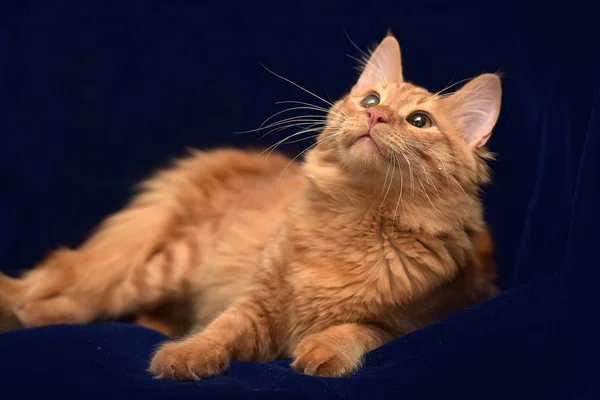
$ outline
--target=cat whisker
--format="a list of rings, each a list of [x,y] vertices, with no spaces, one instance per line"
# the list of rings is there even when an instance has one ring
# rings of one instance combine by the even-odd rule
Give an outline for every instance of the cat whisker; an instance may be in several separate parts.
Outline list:
[[[363,60],[359,59],[348,54],[346,54],[347,56],[356,61],[359,63],[359,67],[355,69],[359,70],[357,71],[361,71],[363,70],[370,65],[374,68],[378,75],[380,79],[380,81],[385,83],[387,79],[385,75],[379,66],[372,64],[372,62],[367,59]]]
[[[271,130],[270,132],[278,132],[287,129],[297,127],[301,127],[302,129],[300,130],[310,129],[318,126],[323,128],[327,125],[319,123],[312,123],[309,122],[305,123],[299,123],[287,125]]]
[[[373,54],[373,51],[366,52],[359,48],[353,40],[349,37],[348,33],[344,30],[346,36],[352,46],[358,50],[362,57],[362,59],[347,54],[345,55],[349,57],[359,63],[361,68],[356,68],[360,71],[365,70],[363,69],[370,65],[373,66],[377,72],[381,81],[386,83],[386,77],[379,66],[372,63],[371,58]]]
[[[295,119],[308,118],[314,118],[321,119],[325,121],[327,118],[326,116],[314,115],[301,115],[287,118],[282,120],[276,121],[270,124],[265,126],[265,122],[276,116],[285,112],[290,111],[297,109],[301,109],[304,107],[294,107],[279,112],[266,119],[258,128],[250,130],[235,132],[234,133],[238,134],[258,132],[261,130],[265,130],[282,123],[281,122]]]
[[[384,183],[384,189],[386,184],[389,171],[389,161],[393,161],[393,164],[392,175],[389,182],[387,190],[381,202],[381,206],[382,205],[384,204],[388,194],[393,184],[393,180],[395,172],[396,163],[394,159],[394,155],[392,154],[388,161],[388,166]]]
[[[322,101],[330,106],[343,113],[346,114],[345,112],[338,107],[333,104],[333,103],[326,100],[312,92],[306,89],[298,84],[294,82],[289,79],[277,74],[269,69],[263,64],[261,63],[262,66],[269,72],[275,76],[293,85],[307,93]]]
[[[234,132],[236,134],[250,133],[257,132],[263,129],[267,129],[278,122],[278,121],[275,122],[266,126],[265,127],[265,123],[280,114],[297,109],[297,107],[293,107],[295,108],[290,108],[277,112],[264,120],[259,126],[259,127],[254,129],[242,131]],[[296,117],[290,117],[292,118],[296,118],[300,116],[294,116]]]
[[[321,111],[325,113],[330,113],[334,115],[338,116],[341,118],[348,117],[348,113],[341,114],[337,112],[330,109],[326,108],[306,102],[298,101],[281,101],[274,103],[277,104],[284,104],[288,103],[293,104],[300,104],[309,107],[308,109],[311,109],[317,111]]]
[[[318,133],[314,135],[311,135],[307,137],[299,139],[297,139],[293,141],[288,141],[287,144],[291,144],[296,143],[307,140],[315,138],[321,135],[321,132]]]
[[[422,168],[425,176],[425,180],[427,184],[432,186],[437,192],[437,189],[432,180],[430,184],[427,179],[431,179],[428,174],[427,171],[416,155],[406,145],[405,149],[414,159]],[[419,174],[415,171],[414,175],[416,178],[424,193],[429,200],[433,208],[437,210],[435,207],[428,194],[428,192]],[[398,145],[394,145],[406,160],[409,165],[409,169],[411,166],[411,164],[408,156],[404,152]],[[412,168],[411,169],[411,196],[414,196],[414,184]],[[439,198],[439,192],[438,195]]]
[[[400,202],[402,201],[403,191],[403,180],[404,176],[401,161],[396,154],[395,156],[394,154],[395,159],[399,162],[398,163],[400,171],[401,186],[400,189],[400,196],[399,200]],[[398,208],[397,206],[396,209]]]
[[[428,194],[428,192],[424,185],[423,185],[422,181],[418,176],[417,178],[422,188],[424,193],[429,201],[433,209],[437,212],[441,214],[439,210],[436,208]]]
[[[451,180],[450,179],[450,175],[443,160],[442,159],[439,152],[438,152],[431,147],[426,147],[421,143],[408,139],[402,139],[403,143],[408,147],[412,147],[412,148],[420,150],[424,153],[428,155],[432,154],[439,162],[441,166],[440,169],[443,169],[446,176],[447,181]]]
[[[277,182],[277,186],[279,186],[279,184],[283,175],[289,166],[299,157],[319,144],[319,142],[315,142],[297,155],[288,163],[280,175],[280,176]],[[327,139],[332,139],[346,132],[344,130],[340,130],[340,131],[335,133],[330,136],[327,137]],[[339,140],[343,138],[337,138],[334,142],[334,143]]]
[[[451,178],[461,190],[463,193],[463,194],[467,195],[466,192],[462,186],[454,176],[450,176]]]
[[[346,37],[353,47],[359,51],[363,57],[368,58],[370,58],[370,55],[368,54],[359,47],[350,37],[348,33],[344,27],[344,32]]]
[[[439,191],[429,172],[427,170],[419,158],[411,149],[409,145],[408,144],[405,148],[405,149],[412,157],[421,168],[425,177],[425,182],[433,188],[436,193],[436,194],[439,199]]]
[[[270,130],[261,136],[261,139],[273,132],[278,132],[290,128],[298,126],[298,127],[302,126],[315,124],[316,125],[326,126],[327,125],[326,121],[311,120],[305,119],[307,120],[297,120],[287,121],[286,122],[274,127]]]
[[[281,125],[286,123],[303,122],[318,122],[327,123],[326,119],[318,117],[312,116],[295,116],[297,117],[292,117],[280,120],[281,121],[274,122],[265,127],[261,128],[264,130],[280,126]]]
[[[430,148],[428,148],[419,143],[409,140],[404,140],[405,142],[409,142],[411,143],[406,145],[414,147],[419,148],[424,151],[432,154],[437,158],[441,165],[445,173],[448,183],[451,180],[456,184],[463,193],[463,194],[467,195],[467,194],[463,187],[457,179],[453,175],[449,173],[443,161],[440,156],[439,152],[436,151]]]
[[[443,94],[445,91],[459,84],[472,80],[474,78],[465,78],[467,79],[463,79],[451,84],[449,84],[439,91],[433,94],[429,97],[424,100],[423,101],[423,102],[427,102],[433,99],[438,96],[442,95],[443,96],[448,96],[454,93]],[[450,80],[454,79],[454,77]]]
[[[280,121],[278,123],[274,123],[264,129],[273,128],[261,136],[261,139],[273,132],[276,132],[297,126],[309,125],[311,124],[320,125],[324,127],[328,125],[333,127],[338,126],[342,126],[343,123],[337,122],[328,122],[324,119],[303,117],[301,118],[291,118]]]
[[[386,175],[384,181],[382,192],[382,196],[385,190],[385,185],[386,185],[389,172],[390,165],[389,164],[389,157],[386,157],[386,161],[388,165],[386,171]]]
[[[400,191],[396,206],[394,211],[393,220],[392,218],[393,224],[394,227],[395,225],[396,217],[399,206],[402,202],[403,190],[403,173],[402,168],[401,161],[395,153],[394,157],[398,163],[400,170],[401,184]]]
[[[411,197],[414,197],[414,182],[413,169],[411,163],[409,159],[399,146],[395,145],[394,146],[398,152],[399,151],[406,161],[409,167],[409,171],[411,182]]]
[[[349,54],[346,54],[346,57],[347,56],[358,63],[358,64],[359,65],[354,68],[359,71],[365,70],[363,69],[367,67],[367,63],[364,60],[353,56]]]
[[[420,148],[425,151],[430,152],[437,158],[445,172],[446,178],[448,182],[451,180],[460,188],[462,192],[466,195],[466,193],[463,187],[462,186],[454,176],[450,174],[449,173],[445,165],[438,152],[430,148],[420,147],[414,143],[413,141],[408,140],[408,142],[412,142],[411,146],[415,147]]]
[[[262,155],[265,152],[269,151],[269,155],[279,146],[285,142],[289,139],[305,133],[319,131],[323,128],[319,126],[311,128],[307,128],[300,130],[300,131],[290,135],[283,139],[270,146],[258,155]]]
[[[319,129],[323,129],[327,126],[334,127],[341,127],[344,125],[341,123],[327,123],[326,121],[318,120],[301,119],[298,123],[296,119],[291,122],[288,120],[284,121],[287,123],[272,129],[261,136],[261,139],[273,132],[281,131],[289,128],[306,126],[299,132],[296,134],[306,133],[309,128],[315,127],[319,127]],[[283,141],[287,140],[289,137],[283,140]]]

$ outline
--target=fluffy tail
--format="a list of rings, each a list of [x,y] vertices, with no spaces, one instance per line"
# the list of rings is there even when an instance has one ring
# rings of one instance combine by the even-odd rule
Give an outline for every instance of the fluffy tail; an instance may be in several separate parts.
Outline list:
[[[166,302],[177,302],[191,289],[190,276],[196,276],[195,271],[189,269],[201,265],[202,248],[210,243],[210,236],[214,234],[214,224],[227,212],[228,204],[236,199],[236,191],[246,177],[267,174],[288,163],[287,159],[261,161],[252,153],[225,149],[208,152],[193,152],[191,156],[177,161],[173,167],[160,171],[141,185],[141,192],[121,211],[107,218],[79,249],[60,249],[52,253],[46,260],[17,280],[2,276],[0,282],[0,307],[7,321],[15,315],[24,326],[30,327],[58,323],[83,323],[102,318],[115,318],[128,314],[137,314],[157,307]]]
[[[191,259],[192,246],[180,240],[182,221],[191,218],[190,214],[196,211],[190,205],[205,207],[207,202],[207,190],[201,186],[202,180],[198,178],[198,154],[194,158],[182,160],[174,168],[160,172],[142,184],[143,189],[125,209],[107,218],[81,247],[75,250],[60,249],[52,253],[46,260],[19,279],[13,279],[0,274],[0,325],[12,326],[16,316],[24,326],[37,326],[58,323],[85,323],[97,318],[112,318],[136,312],[146,307],[152,307],[176,293],[182,284],[183,273],[179,271],[173,272],[169,267],[182,258]]]
[[[19,328],[21,325],[18,319],[12,310],[14,302],[15,296],[22,290],[22,286],[18,280],[9,277],[0,273],[0,332]]]

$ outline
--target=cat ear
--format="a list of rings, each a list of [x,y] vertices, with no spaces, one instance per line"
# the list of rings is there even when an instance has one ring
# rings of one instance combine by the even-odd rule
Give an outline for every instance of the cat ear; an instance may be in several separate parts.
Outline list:
[[[378,46],[372,54],[357,82],[351,90],[351,94],[358,94],[368,90],[378,83],[399,83],[403,81],[401,53],[399,44],[396,38],[389,34]]]
[[[499,115],[501,103],[501,85],[499,77],[494,74],[483,74],[472,80],[466,85],[448,98],[452,101],[453,116],[454,120],[459,127],[469,147],[474,149],[484,146],[490,137]]]

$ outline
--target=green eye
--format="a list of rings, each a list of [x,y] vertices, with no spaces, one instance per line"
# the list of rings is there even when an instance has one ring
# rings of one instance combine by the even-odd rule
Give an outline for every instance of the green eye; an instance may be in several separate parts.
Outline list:
[[[376,106],[380,103],[380,99],[378,95],[375,93],[371,93],[364,97],[360,102],[361,106],[365,108]]]
[[[405,119],[407,120],[407,121],[416,127],[421,129],[428,128],[434,125],[429,116],[421,112],[415,112]]]

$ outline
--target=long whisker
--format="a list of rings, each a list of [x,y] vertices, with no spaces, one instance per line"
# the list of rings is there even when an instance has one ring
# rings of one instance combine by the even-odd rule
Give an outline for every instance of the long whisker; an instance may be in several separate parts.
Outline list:
[[[276,127],[286,123],[300,122],[304,122],[319,121],[325,123],[327,119],[316,116],[304,115],[306,116],[297,116],[283,119],[279,121],[272,123],[260,129],[264,130]]]
[[[383,205],[392,186],[393,182],[394,174],[395,174],[396,162],[394,159],[394,155],[392,153],[391,155],[391,161],[393,161],[393,165],[392,174],[387,190],[381,202],[381,205]],[[390,160],[388,160],[388,166],[386,174],[386,178],[384,182],[384,188],[386,183],[389,171],[389,162]]]
[[[386,185],[389,172],[389,168],[390,168],[388,157],[386,157],[386,161],[388,161],[387,165],[386,174],[384,181],[382,192],[382,196],[385,189],[385,185]]]
[[[282,121],[281,120],[282,125],[272,129],[260,137],[262,138],[272,132],[279,131],[293,127],[304,127],[300,131],[290,135],[265,149],[261,154],[268,151],[270,154],[280,145],[292,138],[305,133],[320,131],[327,126],[341,128],[344,124],[333,122],[327,123],[327,121],[316,119],[307,119],[303,117],[301,120],[292,118]],[[272,126],[277,125],[277,123],[273,123]]]
[[[296,143],[307,140],[315,138],[321,135],[321,132],[318,133],[314,135],[312,135],[299,139],[298,139],[291,141],[286,142],[286,144],[291,144]]]
[[[316,118],[314,119],[310,119],[306,117],[299,118],[289,119],[283,120],[278,123],[275,123],[270,126],[264,129],[271,129],[267,133],[263,134],[261,138],[267,135],[271,132],[275,132],[279,131],[295,126],[299,126],[316,123],[324,125],[327,125],[327,121]]]
[[[400,197],[399,201],[402,202],[403,188],[403,178],[404,176],[402,167],[402,163],[400,159],[395,155],[396,158],[398,162],[398,164],[400,168],[400,176],[401,180],[400,191]],[[397,205],[396,210],[398,207]]]
[[[411,147],[407,145],[405,149],[412,157],[417,164],[422,168],[425,178],[426,183],[430,185],[435,191],[439,199],[439,192],[437,187],[430,174],[425,167],[419,158],[410,148]]]
[[[422,144],[409,140],[403,140],[406,142],[411,142],[410,146],[416,147],[433,154],[438,158],[443,169],[444,169],[447,180],[448,181],[452,180],[460,189],[463,193],[464,194],[466,195],[466,191],[460,183],[456,178],[456,177],[449,173],[446,167],[444,162],[441,159],[439,153],[434,150],[433,149],[422,146]]]
[[[344,32],[347,38],[353,47],[358,50],[363,58],[362,60],[347,54],[346,55],[352,59],[358,62],[363,69],[370,65],[375,69],[380,78],[382,82],[386,81],[385,75],[381,69],[378,65],[372,64],[370,60],[372,55],[372,50],[370,55],[368,54],[358,47],[354,41],[350,37],[346,30],[344,28]]]
[[[342,118],[349,115],[345,113],[344,115],[340,114],[333,110],[316,105],[310,103],[299,101],[279,101],[274,104],[298,104],[306,106],[311,107],[310,109],[312,109],[316,111],[322,111],[326,113],[330,113],[334,115],[338,116]]]
[[[362,60],[352,56],[348,54],[345,55],[358,62],[361,68],[356,68],[360,71],[364,70],[365,68],[369,66],[369,65],[373,67],[377,73],[379,77],[381,82],[386,82],[386,77],[382,70],[380,66],[377,65],[372,63],[368,58],[368,56],[366,60]]]
[[[299,157],[319,144],[319,142],[315,142],[315,143],[311,145],[307,148],[294,157],[286,166],[280,175],[279,180],[278,178],[277,186],[279,186],[280,181],[283,175],[289,166]],[[336,137],[346,132],[342,130],[339,130],[341,131],[335,133],[328,137],[326,138],[328,139],[336,138],[336,141],[335,139],[334,143],[343,138],[339,137],[341,138],[337,138]]]
[[[304,109],[311,109],[307,107],[293,107],[278,112],[274,114],[265,120],[258,128],[250,130],[235,132],[233,132],[237,134],[250,133],[257,132],[261,130],[268,129],[276,124],[278,124],[283,121],[295,118],[301,118],[305,117],[316,118],[321,118],[326,121],[327,116],[323,115],[303,115],[291,117],[283,120],[274,122],[266,126],[265,127],[265,123],[269,120],[283,113],[295,110]]]
[[[298,84],[294,82],[289,79],[277,74],[269,69],[263,64],[261,62],[261,66],[267,70],[269,72],[275,76],[293,85],[307,93],[322,101],[332,107],[347,115],[345,112],[338,107],[333,104],[333,103],[326,100],[312,92],[304,88]]]
[[[433,154],[437,159],[440,163],[442,167],[444,170],[447,180],[448,182],[450,178],[450,176],[445,164],[441,158],[440,153],[433,149],[434,148],[424,146],[420,143],[408,139],[404,139],[403,142],[408,146],[418,149],[422,150],[424,152]]]
[[[330,125],[331,126],[341,126],[344,122],[336,122],[338,121],[328,122],[327,120],[316,117],[307,116],[297,117],[285,119],[276,123],[271,124],[263,129],[273,128],[261,136],[261,139],[273,132],[277,132],[283,130],[296,126],[301,126],[305,125],[316,124],[324,126]]]
[[[398,157],[398,156],[394,154],[394,156],[398,162],[400,168],[401,178],[401,182],[400,191],[396,206],[394,211],[393,220],[392,218],[393,224],[394,227],[398,208],[399,206],[403,201],[402,197],[403,195],[403,175],[401,161]]]
[[[450,177],[456,184],[461,190],[466,196],[466,192],[462,186],[454,176],[450,175]]]
[[[466,78],[453,83],[446,86],[442,89],[424,100],[423,101],[423,102],[427,102],[440,95],[444,96],[448,96],[454,93],[449,93],[443,94],[443,91],[444,92],[455,86],[464,82],[466,82],[471,80],[474,78]]]
[[[346,57],[347,56],[358,63],[359,65],[359,66],[354,68],[360,71],[364,70],[364,68],[366,68],[368,64],[367,62],[359,58],[353,56],[349,54],[346,54]]]
[[[434,210],[439,213],[439,210],[436,208],[428,194],[427,190],[426,189],[423,184],[421,179],[417,177],[422,188],[424,193],[428,199]]]
[[[420,174],[416,174],[416,177],[424,193],[435,211],[439,212],[440,211],[436,208],[428,194],[427,190],[423,184],[422,180],[419,175]],[[410,167],[410,163],[409,159],[406,155],[402,150],[401,148],[396,145],[395,146],[397,149],[403,156],[409,164],[409,168]],[[417,157],[415,159],[419,164],[420,162]],[[423,169],[426,175],[427,173],[424,167]],[[405,147],[405,150],[409,151],[409,149]],[[394,219],[395,219],[396,213],[395,211],[394,215]],[[414,189],[411,188],[413,192],[413,196],[414,194]],[[411,180],[412,178],[412,172],[411,174]],[[413,154],[412,152],[413,156],[414,158],[414,152]],[[412,180],[411,183],[412,185]]]
[[[261,155],[266,152],[268,151],[269,155],[279,146],[289,139],[305,133],[310,133],[308,132],[316,131],[322,129],[319,127],[315,128],[310,128],[304,129],[300,131],[290,135],[283,139],[270,146],[258,155]]]
[[[429,101],[434,98],[438,96],[443,95],[444,92],[457,85],[464,82],[470,80],[468,79],[464,79],[451,84],[449,84],[439,91],[433,94],[429,97],[424,100],[423,102],[425,102]]]
[[[413,169],[410,160],[402,150],[401,148],[396,145],[394,147],[399,151],[406,161],[409,167],[409,171],[411,182],[411,197],[414,197],[414,182]]]
[[[346,37],[353,47],[358,50],[361,54],[363,56],[367,58],[371,57],[366,53],[358,46],[356,44],[350,37],[348,33],[344,27],[344,32]]]

